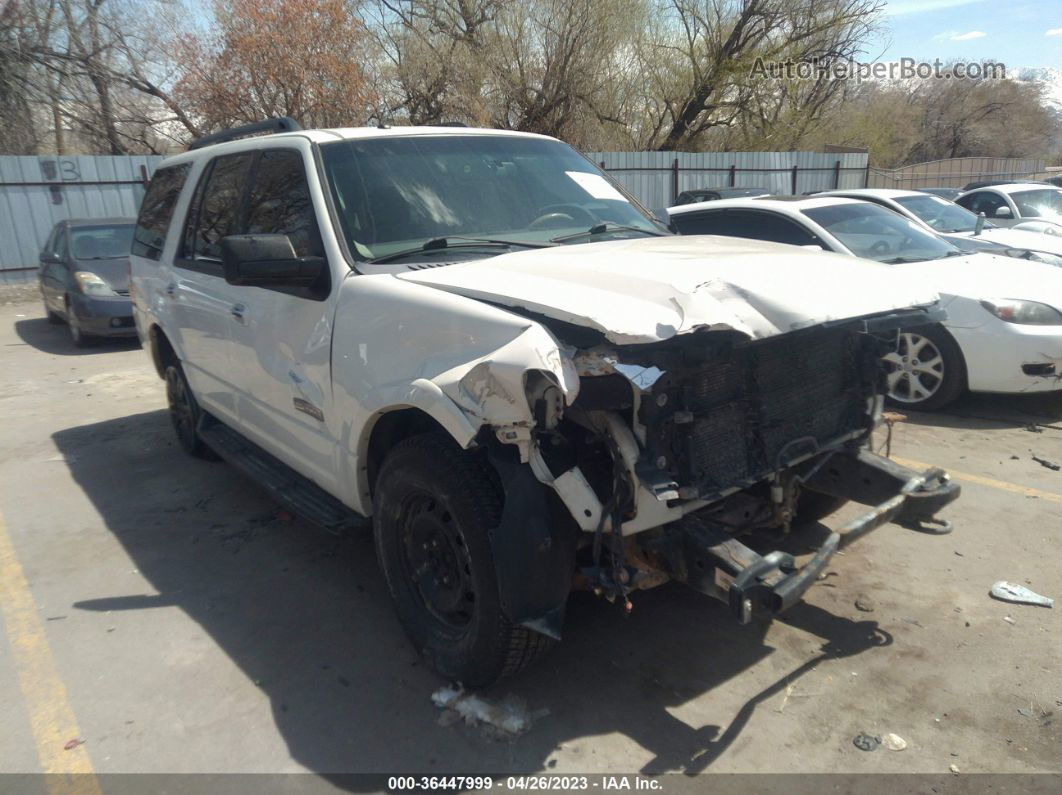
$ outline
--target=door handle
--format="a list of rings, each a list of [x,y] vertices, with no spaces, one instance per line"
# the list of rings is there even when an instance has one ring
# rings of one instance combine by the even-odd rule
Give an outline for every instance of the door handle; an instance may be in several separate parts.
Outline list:
[[[244,315],[246,307],[242,304],[234,304],[230,311],[233,318],[242,323],[244,322]]]
[[[173,299],[176,295],[177,286],[175,282],[170,282],[166,287],[164,291],[167,296]]]

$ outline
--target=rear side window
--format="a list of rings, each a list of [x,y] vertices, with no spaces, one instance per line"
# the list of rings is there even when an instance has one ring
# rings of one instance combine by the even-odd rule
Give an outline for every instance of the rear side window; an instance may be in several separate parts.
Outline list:
[[[187,177],[191,165],[186,163],[157,170],[152,179],[142,202],[133,237],[131,250],[133,254],[153,260],[160,258],[176,203]]]
[[[682,235],[722,235],[797,245],[810,245],[818,242],[814,236],[792,221],[766,212],[749,212],[733,210],[684,214],[673,216],[673,223]]]
[[[727,213],[723,211],[715,211],[717,212],[678,214],[672,217],[672,222],[682,235],[723,235],[734,234],[728,230]]]
[[[221,239],[238,231],[242,196],[249,164],[253,156],[251,152],[219,157],[214,161],[198,202],[194,202],[189,218],[190,224],[194,223],[194,229],[190,236],[190,251],[186,250],[186,255],[190,254],[196,259],[221,260]]]
[[[297,256],[318,256],[323,253],[302,156],[295,150],[268,150],[263,152],[255,168],[248,206],[245,232],[251,234],[272,233],[288,235]]]
[[[1006,203],[1002,196],[993,192],[978,192],[957,199],[957,203],[975,213],[979,213],[983,212],[987,216],[993,216],[998,208],[1002,206]]]

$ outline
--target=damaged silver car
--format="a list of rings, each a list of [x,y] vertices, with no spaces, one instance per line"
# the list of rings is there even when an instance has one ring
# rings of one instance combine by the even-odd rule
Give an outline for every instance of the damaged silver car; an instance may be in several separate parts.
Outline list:
[[[897,329],[937,317],[935,294],[891,279],[886,266],[764,242],[673,237],[599,169],[564,143],[539,135],[459,128],[301,130],[287,119],[213,135],[160,165],[147,194],[135,234],[132,279],[137,329],[165,384],[177,438],[191,454],[221,457],[257,477],[279,502],[335,531],[372,522],[378,555],[399,616],[417,650],[442,674],[476,687],[517,671],[560,637],[569,592],[586,587],[630,610],[634,592],[674,578],[724,602],[740,623],[796,604],[837,550],[885,522],[926,523],[959,492],[942,471],[913,472],[869,452],[868,439],[880,420],[886,379],[880,356],[895,346]],[[870,508],[830,536],[807,564],[749,537],[752,530],[781,533],[828,515],[847,499]]]

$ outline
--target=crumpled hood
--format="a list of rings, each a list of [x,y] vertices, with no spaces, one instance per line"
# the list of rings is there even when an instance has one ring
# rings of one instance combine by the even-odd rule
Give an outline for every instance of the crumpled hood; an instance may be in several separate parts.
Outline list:
[[[1046,252],[1057,255],[1062,255],[1062,235],[1057,235],[1005,228],[984,229],[980,237],[992,242],[1015,248]],[[971,233],[965,237],[974,237]]]
[[[893,266],[902,280],[918,279],[937,291],[942,297],[961,296],[976,299],[1006,298],[1032,300],[1048,304],[1062,310],[1062,268],[1044,263],[985,253],[967,255]]]
[[[917,280],[898,279],[892,267],[848,256],[780,244],[716,236],[671,236],[570,245],[512,253],[486,259],[401,274],[399,278],[481,300],[524,309],[563,321],[598,330],[617,345],[654,342],[699,329],[736,330],[758,340],[813,325],[934,303],[938,295]]]

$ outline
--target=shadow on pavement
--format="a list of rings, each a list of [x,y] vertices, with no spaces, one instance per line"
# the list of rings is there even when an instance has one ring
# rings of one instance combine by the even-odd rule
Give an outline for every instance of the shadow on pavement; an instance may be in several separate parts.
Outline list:
[[[1062,391],[1036,394],[1010,394],[968,393],[939,413],[920,412],[897,406],[889,407],[906,415],[910,424],[973,430],[1006,427],[1024,427],[1029,425],[1062,427]]]
[[[139,347],[140,343],[137,337],[93,338],[86,348],[75,347],[65,324],[52,324],[44,317],[17,320],[14,325],[16,333],[23,342],[45,353],[57,355],[82,355],[115,351],[126,351]]]
[[[718,688],[776,651],[765,641],[766,624],[736,625],[724,606],[676,585],[637,594],[633,614],[625,620],[619,608],[582,593],[572,596],[564,641],[531,669],[484,694],[493,699],[510,693],[526,700],[532,710],[549,709],[525,736],[509,742],[490,741],[474,726],[440,726],[429,695],[445,682],[424,667],[406,640],[392,610],[368,533],[334,538],[297,519],[288,523],[260,489],[223,464],[190,460],[174,445],[166,412],[158,411],[64,430],[53,435],[76,480],[157,595],[119,593],[74,604],[75,609],[123,611],[177,606],[193,619],[270,699],[274,718],[294,760],[343,787],[356,786],[343,773],[534,773],[550,767],[550,757],[563,744],[571,753],[585,752],[584,738],[618,732],[654,754],[642,773],[705,771],[736,741],[760,706],[824,660],[858,655],[893,641],[874,621],[853,621],[803,603],[786,614],[783,621],[823,639],[817,654],[796,654],[794,668],[747,698],[738,709],[719,707],[726,725],[690,726],[668,710]],[[122,479],[103,463],[121,462]],[[151,675],[165,681],[168,671],[161,665]],[[587,771],[600,768],[588,754]]]

